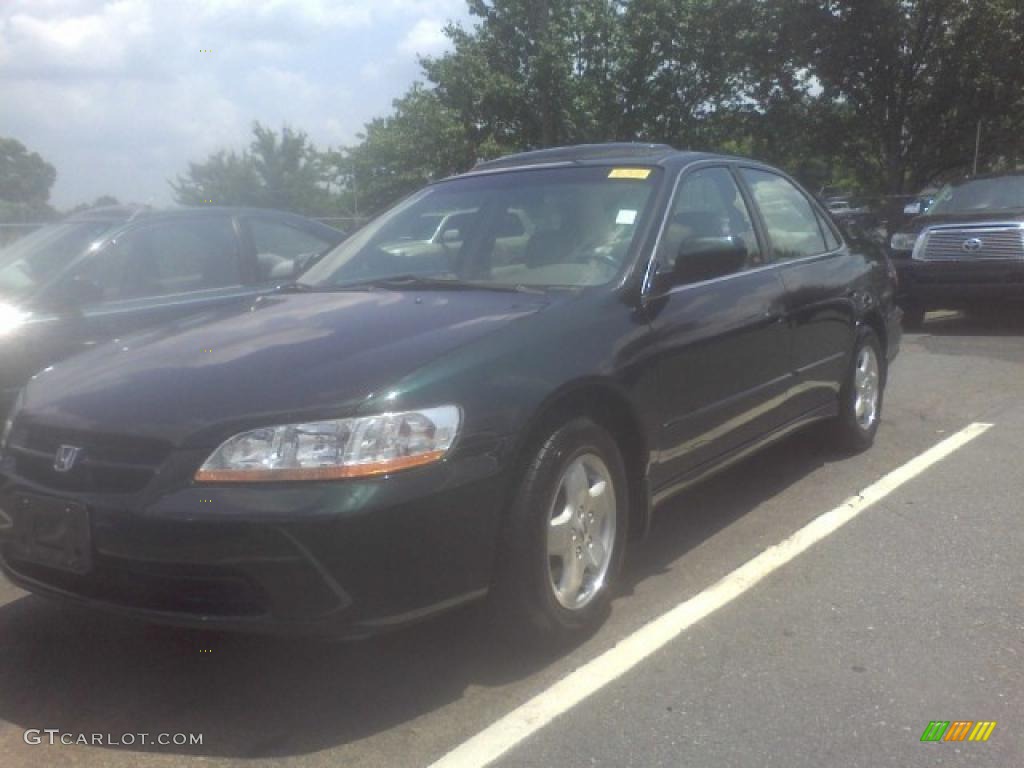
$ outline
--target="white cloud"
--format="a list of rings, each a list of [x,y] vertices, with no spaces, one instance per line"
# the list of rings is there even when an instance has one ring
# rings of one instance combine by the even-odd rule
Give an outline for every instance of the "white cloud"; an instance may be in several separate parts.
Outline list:
[[[367,121],[389,111],[391,101],[421,76],[415,55],[442,51],[441,29],[448,18],[465,18],[465,0],[0,0],[0,136],[15,137],[53,163],[59,173],[51,201],[64,208],[106,193],[122,199],[169,204],[171,197],[166,181],[219,148],[244,148],[254,119],[278,129],[284,122],[307,132],[320,147],[351,142]]]
[[[34,13],[14,13],[8,17],[3,34],[9,62],[5,71],[14,76],[71,76],[80,77],[98,74],[126,74],[132,70],[138,72],[150,69],[145,64],[153,42],[151,15],[146,3],[135,0],[123,0],[103,6],[98,12],[73,15],[64,14],[47,17]]]
[[[402,53],[415,56],[426,56],[437,55],[447,49],[449,41],[444,32],[444,21],[432,18],[426,18],[416,22],[399,44],[397,49]]]

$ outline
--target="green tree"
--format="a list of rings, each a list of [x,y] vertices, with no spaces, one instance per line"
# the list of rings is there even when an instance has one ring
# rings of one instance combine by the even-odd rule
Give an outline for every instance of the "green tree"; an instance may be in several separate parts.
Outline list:
[[[457,115],[477,155],[571,143],[628,140],[661,141],[689,148],[711,148],[748,139],[754,107],[783,93],[787,99],[804,96],[793,73],[792,56],[770,48],[764,30],[780,12],[768,3],[744,0],[469,0],[469,10],[476,22],[472,27],[450,26],[446,31],[453,49],[441,57],[423,60],[424,71],[443,104]],[[772,80],[773,88],[757,94],[751,83]]]
[[[367,124],[359,145],[330,155],[336,178],[345,191],[349,209],[357,216],[374,213],[433,180],[469,169],[475,161],[474,152],[455,113],[442,104],[436,93],[416,83],[405,96],[395,101],[393,115],[374,120]]]
[[[92,203],[82,203],[67,211],[67,215],[71,215],[95,208],[110,206],[115,206],[120,204],[117,198],[111,195],[101,195],[95,199]]]
[[[841,128],[836,151],[869,188],[890,193],[910,192],[939,177],[971,171],[978,123],[988,130],[989,142],[983,147],[982,166],[989,165],[1009,155],[1019,156],[1024,125],[1024,56],[1024,10],[1018,0],[821,0],[801,4],[809,73],[822,85],[821,98],[836,111]]]
[[[619,16],[625,3],[618,0],[468,0],[470,14],[479,20],[471,29],[456,25],[446,28],[454,50],[438,58],[423,60],[423,69],[444,105],[456,113],[470,142],[481,157],[512,150],[603,139],[619,123],[618,95],[614,86],[615,56],[620,47],[618,43]]]
[[[177,201],[184,205],[238,205],[284,209],[308,215],[322,215],[336,211],[338,202],[328,188],[329,170],[322,155],[303,132],[284,126],[280,135],[256,122],[253,126],[253,139],[248,149],[242,152],[222,150],[212,155],[203,163],[190,163],[188,172],[170,183]]]
[[[56,170],[37,153],[28,151],[22,143],[12,138],[0,138],[0,220],[13,221],[52,216],[54,212],[48,203],[50,191],[56,179]]]
[[[621,135],[671,143],[681,148],[712,149],[729,140],[739,140],[743,122],[736,119],[748,103],[745,94],[750,67],[748,58],[756,53],[750,42],[756,33],[755,4],[738,0],[631,0],[621,14],[621,45],[618,54],[619,99],[625,122]]]
[[[887,194],[915,191],[928,182],[971,171],[976,135],[981,125],[980,168],[1014,166],[1024,158],[1024,55],[1024,9],[1019,0],[467,0],[471,24],[449,26],[450,52],[421,61],[428,85],[418,85],[396,103],[393,115],[369,123],[361,144],[340,155],[357,192],[365,186],[366,208],[374,209],[439,175],[471,167],[474,161],[514,151],[571,143],[630,140],[666,142],[681,148],[720,150],[757,157],[788,169],[814,190],[830,182],[868,193]]]

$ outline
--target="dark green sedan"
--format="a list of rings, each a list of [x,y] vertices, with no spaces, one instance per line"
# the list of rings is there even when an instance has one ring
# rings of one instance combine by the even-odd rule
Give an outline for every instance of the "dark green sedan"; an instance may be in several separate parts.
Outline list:
[[[814,199],[782,172],[753,161],[648,145],[616,144],[538,151],[493,161],[416,193],[339,246],[297,281],[241,310],[146,331],[52,366],[26,386],[4,431],[0,469],[0,552],[7,577],[32,592],[182,625],[356,636],[402,624],[490,595],[501,618],[541,640],[568,640],[601,621],[610,602],[628,538],[644,534],[654,507],[681,489],[809,424],[826,421],[837,443],[853,451],[869,447],[878,429],[888,368],[901,342],[891,269],[884,254],[846,241]]]

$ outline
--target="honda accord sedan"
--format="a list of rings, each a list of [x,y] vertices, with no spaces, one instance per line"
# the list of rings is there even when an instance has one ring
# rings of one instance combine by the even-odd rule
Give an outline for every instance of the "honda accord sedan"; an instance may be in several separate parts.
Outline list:
[[[25,387],[3,432],[0,466],[0,548],[3,570],[14,583],[39,594],[180,625],[359,636],[407,623],[489,595],[498,617],[536,640],[568,641],[602,621],[630,538],[646,533],[653,510],[680,490],[806,426],[820,422],[837,444],[855,452],[870,446],[878,429],[888,369],[900,345],[899,315],[886,255],[846,242],[814,199],[787,175],[755,161],[627,143],[547,150],[494,160],[414,194],[332,251],[298,281],[226,317],[195,319],[126,337],[44,370]],[[408,236],[447,221],[429,243]]]

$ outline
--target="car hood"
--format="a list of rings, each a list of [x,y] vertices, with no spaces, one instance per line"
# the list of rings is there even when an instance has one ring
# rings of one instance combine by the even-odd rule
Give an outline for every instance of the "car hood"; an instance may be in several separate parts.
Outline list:
[[[194,320],[118,340],[56,365],[39,374],[27,388],[23,414],[32,421],[71,429],[156,437],[180,445],[206,445],[230,426],[240,428],[349,413],[367,398],[442,355],[540,311],[552,300],[548,295],[486,291],[375,291],[273,295],[258,300],[249,311],[216,320]]]
[[[975,213],[955,213],[918,216],[906,224],[901,231],[913,234],[917,234],[927,227],[940,225],[963,224],[981,224],[989,222],[1005,223],[1010,222],[1024,222],[1024,209],[1017,209]]]

